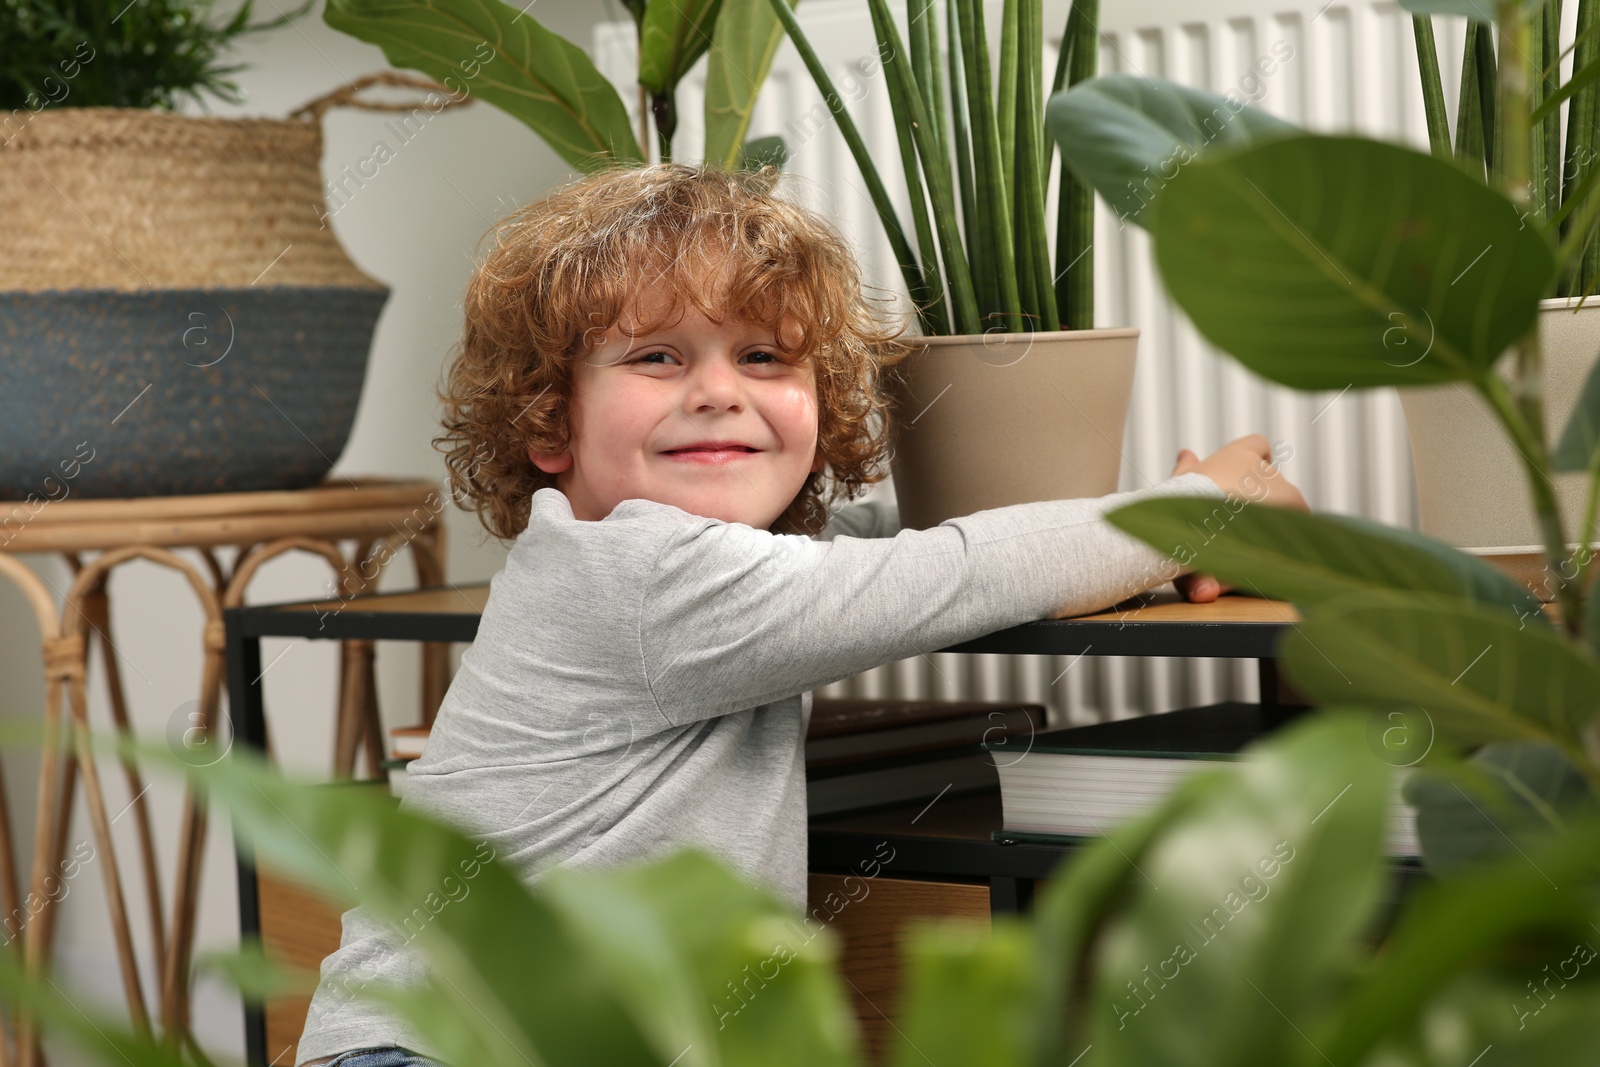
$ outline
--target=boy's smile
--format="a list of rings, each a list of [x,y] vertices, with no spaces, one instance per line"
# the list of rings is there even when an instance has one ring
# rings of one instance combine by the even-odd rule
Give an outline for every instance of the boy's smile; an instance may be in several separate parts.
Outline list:
[[[798,495],[809,475],[825,463],[817,450],[817,398],[814,368],[782,353],[771,330],[731,318],[718,325],[685,301],[680,317],[647,334],[634,334],[634,322],[658,320],[670,306],[672,294],[660,283],[643,287],[638,298],[642,319],[628,311],[573,365],[569,447],[557,456],[528,451],[538,468],[552,475],[579,520],[602,520],[624,499],[647,499],[676,506],[692,514],[767,529]]]

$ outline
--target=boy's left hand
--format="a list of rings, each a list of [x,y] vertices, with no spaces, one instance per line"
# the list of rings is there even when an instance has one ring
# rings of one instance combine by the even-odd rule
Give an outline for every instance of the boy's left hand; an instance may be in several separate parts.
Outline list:
[[[1211,602],[1234,589],[1233,585],[1225,585],[1213,576],[1192,572],[1178,576],[1174,581],[1174,586],[1186,601],[1197,603]],[[1197,454],[1186,448],[1180,451],[1171,476],[1181,475],[1193,469],[1200,463]]]

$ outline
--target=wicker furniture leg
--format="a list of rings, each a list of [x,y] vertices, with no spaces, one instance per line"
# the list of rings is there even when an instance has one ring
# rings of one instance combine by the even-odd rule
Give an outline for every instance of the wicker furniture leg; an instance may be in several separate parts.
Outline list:
[[[167,939],[164,928],[160,879],[148,806],[145,799],[146,789],[133,759],[122,759],[122,763],[131,801],[130,805],[137,832],[152,934],[152,948],[157,974],[164,972]],[[82,607],[89,627],[97,633],[115,728],[121,739],[131,740],[133,736],[111,632],[108,587],[110,573],[108,569],[102,581],[86,591]],[[57,852],[56,862],[61,862],[62,852]]]
[[[353,778],[357,751],[364,739],[365,729],[367,673],[363,664],[370,658],[371,650],[363,648],[360,641],[340,641],[339,698],[336,718],[332,774],[337,781]],[[348,585],[341,588],[341,599],[366,592],[375,587],[378,571],[369,571],[373,538],[358,540],[349,563],[350,579]]]
[[[81,673],[69,681],[79,768],[92,823],[102,852],[107,894],[130,1011],[136,1031],[148,1032],[149,1022],[131,937],[104,800],[90,738],[86,691]],[[68,593],[64,627],[67,635],[79,637],[79,650],[89,617],[81,608],[86,599],[96,588],[103,588],[111,569],[130,559],[142,558],[183,573],[206,615],[207,660],[201,695],[202,720],[214,712],[220,694],[222,612],[219,598],[199,571],[167,549],[138,545],[107,551],[81,570]],[[186,812],[175,897],[176,906],[171,940],[164,950],[163,978],[175,972],[183,976],[182,986],[187,987],[188,951],[194,920],[194,869],[197,860],[196,829],[203,831],[203,820],[193,784],[186,786]],[[159,1002],[163,1022],[171,1026],[175,1008],[165,987]],[[181,1037],[181,1011],[178,1034],[169,1030],[167,1037]]]
[[[375,644],[369,640],[348,640],[341,643],[340,701],[336,729],[333,775],[337,779],[353,778],[357,751],[364,746],[371,776],[380,777],[384,750],[380,715],[377,707],[374,666]],[[354,593],[375,591],[384,568],[402,546],[409,543],[415,546],[419,534],[409,534],[403,531],[380,539],[366,539],[358,542],[351,563],[353,575],[351,586]]]
[[[50,818],[55,810],[55,787],[63,759],[58,743],[52,745],[51,738],[59,733],[63,683],[83,662],[70,645],[63,646],[59,614],[49,590],[33,571],[8,554],[0,554],[0,575],[5,575],[23,592],[34,612],[40,633],[47,688],[44,713],[45,740],[42,748],[35,835],[34,859],[26,910],[19,898],[14,843],[9,815],[0,819],[0,855],[4,855],[4,866],[0,870],[0,889],[4,892],[8,911],[5,925],[9,933],[11,918],[18,917],[22,927],[24,961],[29,977],[36,978],[40,971],[43,924],[30,921],[36,900],[45,916],[53,911],[43,890],[48,852],[53,836]],[[42,1064],[35,1026],[27,1012],[18,1010],[16,1021],[18,1058],[25,1064]],[[8,1043],[4,1023],[0,1019],[0,1067],[9,1067]]]
[[[353,777],[357,750],[361,740],[364,725],[366,673],[363,665],[371,656],[370,641],[347,640],[340,642],[340,697],[336,728],[333,775],[335,779],[346,780]]]
[[[112,914],[114,936],[132,1023],[136,1033],[147,1037],[150,1032],[150,1020],[140,979],[120,876],[113,849],[109,822],[89,730],[86,688],[82,676],[69,679],[68,688],[73,724],[73,744],[94,834],[101,853],[100,858],[105,889]]]
[[[189,972],[198,901],[198,883],[207,823],[207,811],[203,792],[191,787],[186,796],[173,908],[172,939],[162,971],[162,1019],[165,1036],[175,1047],[189,1032]],[[199,729],[207,745],[212,747],[220,700],[226,645],[224,624],[219,617],[205,623],[205,647]],[[212,762],[222,757],[217,747],[210,748],[199,758]]]

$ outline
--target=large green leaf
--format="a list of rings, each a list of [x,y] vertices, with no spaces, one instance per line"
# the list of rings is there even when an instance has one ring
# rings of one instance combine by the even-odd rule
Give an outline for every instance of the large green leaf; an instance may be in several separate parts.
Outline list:
[[[588,172],[614,162],[640,162],[640,149],[621,98],[582,49],[542,26],[534,17],[496,0],[468,4],[437,0],[329,0],[323,16],[328,25],[382,48],[391,65],[423,71],[455,93],[462,91],[502,109],[534,130],[555,152],[572,165]]]
[[[1587,470],[1600,456],[1600,359],[1596,359],[1587,376],[1578,400],[1570,416],[1552,458],[1553,468],[1558,471],[1574,471]]]
[[[640,35],[639,82],[653,94],[671,93],[694,63],[711,46],[714,29],[723,0],[658,0],[646,4]]]
[[[1098,939],[1095,990],[1087,1003],[1093,1062],[1111,1067],[1151,1065],[1288,1064],[1317,1062],[1301,1031],[1312,1028],[1360,960],[1360,935],[1371,924],[1384,878],[1382,845],[1390,796],[1389,768],[1368,751],[1362,715],[1324,712],[1288,728],[1249,751],[1226,785],[1192,806],[1145,853],[1138,865],[1144,877],[1132,883],[1125,908],[1105,925]]]
[[[1038,1062],[1035,1044],[1038,1018],[1032,1010],[1035,946],[1031,925],[1014,916],[998,915],[985,925],[968,920],[916,920],[904,934],[906,981],[886,1062],[894,1067],[925,1067],[932,1055],[935,1063],[961,1064],[965,1067],[1017,1067]]]
[[[393,1006],[450,1063],[646,1065],[744,1062],[854,1064],[852,1023],[836,978],[825,966],[831,946],[825,936],[809,947],[796,939],[789,959],[775,950],[798,926],[789,907],[706,852],[685,848],[645,864],[605,871],[546,869],[535,892],[483,842],[396,804],[379,790],[314,786],[283,779],[237,749],[213,767],[188,768],[229,811],[239,836],[274,870],[304,881],[343,904],[360,902],[375,919],[392,924],[429,959],[432,981],[426,989],[369,986],[360,993]],[[746,969],[781,968],[784,978],[768,983],[743,1011],[727,987],[753,981]],[[714,1006],[729,999],[732,1018],[718,1016]]]
[[[855,1022],[834,968],[838,950],[834,930],[801,919],[702,851],[680,850],[659,860],[598,873],[553,869],[546,875],[539,895],[551,901],[624,991],[637,1017],[653,1019],[653,1031],[674,1037],[660,1045],[693,1060],[688,1048],[693,1042],[704,1050],[704,1063],[759,1063],[782,1067],[857,1064]]]
[[[1586,595],[1585,622],[1585,633],[1591,652],[1600,659],[1600,586],[1593,586]]]
[[[1395,145],[1351,137],[1294,136],[1227,152],[1209,153],[1180,170],[1163,192],[1153,230],[1158,265],[1169,291],[1205,337],[1266,378],[1300,389],[1339,389],[1474,379],[1484,375],[1510,344],[1529,330],[1554,269],[1552,249],[1537,227],[1524,225],[1512,203],[1451,163]]]
[[[1299,128],[1262,111],[1207,92],[1144,76],[1111,75],[1095,78],[1051,96],[1046,109],[1046,128],[1061,147],[1063,159],[1083,181],[1094,187],[1120,217],[1147,226],[1146,211],[1167,181],[1202,150],[1246,144],[1257,140],[1300,132]]]
[[[1421,1021],[1440,991],[1465,971],[1508,959],[1532,974],[1539,971],[1538,963],[1529,967],[1529,947],[1554,949],[1539,963],[1558,961],[1576,942],[1591,939],[1596,908],[1593,896],[1580,888],[1595,878],[1600,835],[1592,822],[1574,831],[1571,836],[1507,860],[1471,877],[1424,885],[1416,890],[1370,974],[1346,998],[1341,1011],[1321,1033],[1311,1030],[1311,1036],[1331,1064],[1371,1063],[1365,1056],[1386,1036]],[[1561,1058],[1500,1059],[1519,1064],[1560,1064]],[[1468,1056],[1486,1051],[1477,1047]]]
[[[724,0],[714,30],[714,48],[708,60],[704,107],[706,131],[703,159],[732,167],[740,164],[741,146],[746,142],[757,96],[767,77],[785,31],[768,0]],[[791,0],[789,7],[796,7],[799,0]]]
[[[1538,600],[1522,585],[1503,572],[1444,543],[1415,532],[1347,516],[1304,513],[1283,508],[1250,506],[1248,496],[1234,495],[1224,500],[1177,497],[1146,500],[1120,508],[1106,516],[1109,521],[1171,556],[1176,563],[1265,596],[1310,604],[1362,590],[1404,589],[1458,596],[1513,612],[1519,618],[1547,624]],[[1250,495],[1265,484],[1258,481],[1239,490]]]
[[[1076,985],[1085,973],[1085,961],[1100,927],[1143,878],[1140,866],[1146,853],[1173,824],[1181,820],[1210,793],[1230,787],[1227,774],[1198,774],[1184,779],[1155,811],[1129,821],[1057,868],[1034,903],[1038,969],[1033,1012],[1039,1027],[1039,1063],[1068,1062],[1084,1048],[1086,1022],[1071,1010],[1077,999]]]
[[[1427,865],[1435,873],[1451,873],[1495,859],[1506,859],[1528,848],[1538,838],[1566,830],[1571,822],[1600,814],[1600,806],[1583,777],[1561,750],[1549,744],[1495,742],[1480,747],[1462,767],[1419,767],[1406,782],[1405,797],[1417,810],[1417,830]]]
[[[1281,644],[1280,655],[1296,688],[1320,703],[1365,701],[1381,705],[1415,705],[1428,715],[1439,734],[1466,745],[1495,740],[1551,741],[1581,759],[1582,732],[1600,712],[1600,665],[1551,628],[1525,625],[1505,613],[1458,599],[1415,592],[1350,594],[1314,608]]]

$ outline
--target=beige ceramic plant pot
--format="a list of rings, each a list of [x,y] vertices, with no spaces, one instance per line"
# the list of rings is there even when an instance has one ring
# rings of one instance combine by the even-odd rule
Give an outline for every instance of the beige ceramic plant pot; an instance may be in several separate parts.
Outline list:
[[[920,348],[894,367],[888,386],[894,402],[895,431],[892,470],[902,527],[923,530],[950,518],[1016,503],[1100,496],[1117,491],[1124,429],[1132,391],[1138,332],[1137,328],[1030,333],[998,333],[917,339]]]
[[[1542,543],[1525,470],[1502,426],[1469,385],[1452,384],[1400,390],[1416,473],[1421,531],[1473,554],[1483,556],[1520,579],[1547,600],[1554,596],[1554,581],[1543,573]],[[1592,300],[1580,309],[1578,299],[1542,300],[1539,326],[1543,352],[1546,432],[1552,448],[1565,426],[1600,347],[1600,301]],[[1585,473],[1555,475],[1558,504],[1569,541],[1576,543],[1587,490]],[[1509,384],[1516,365],[1510,354],[1498,363],[1496,370]]]

